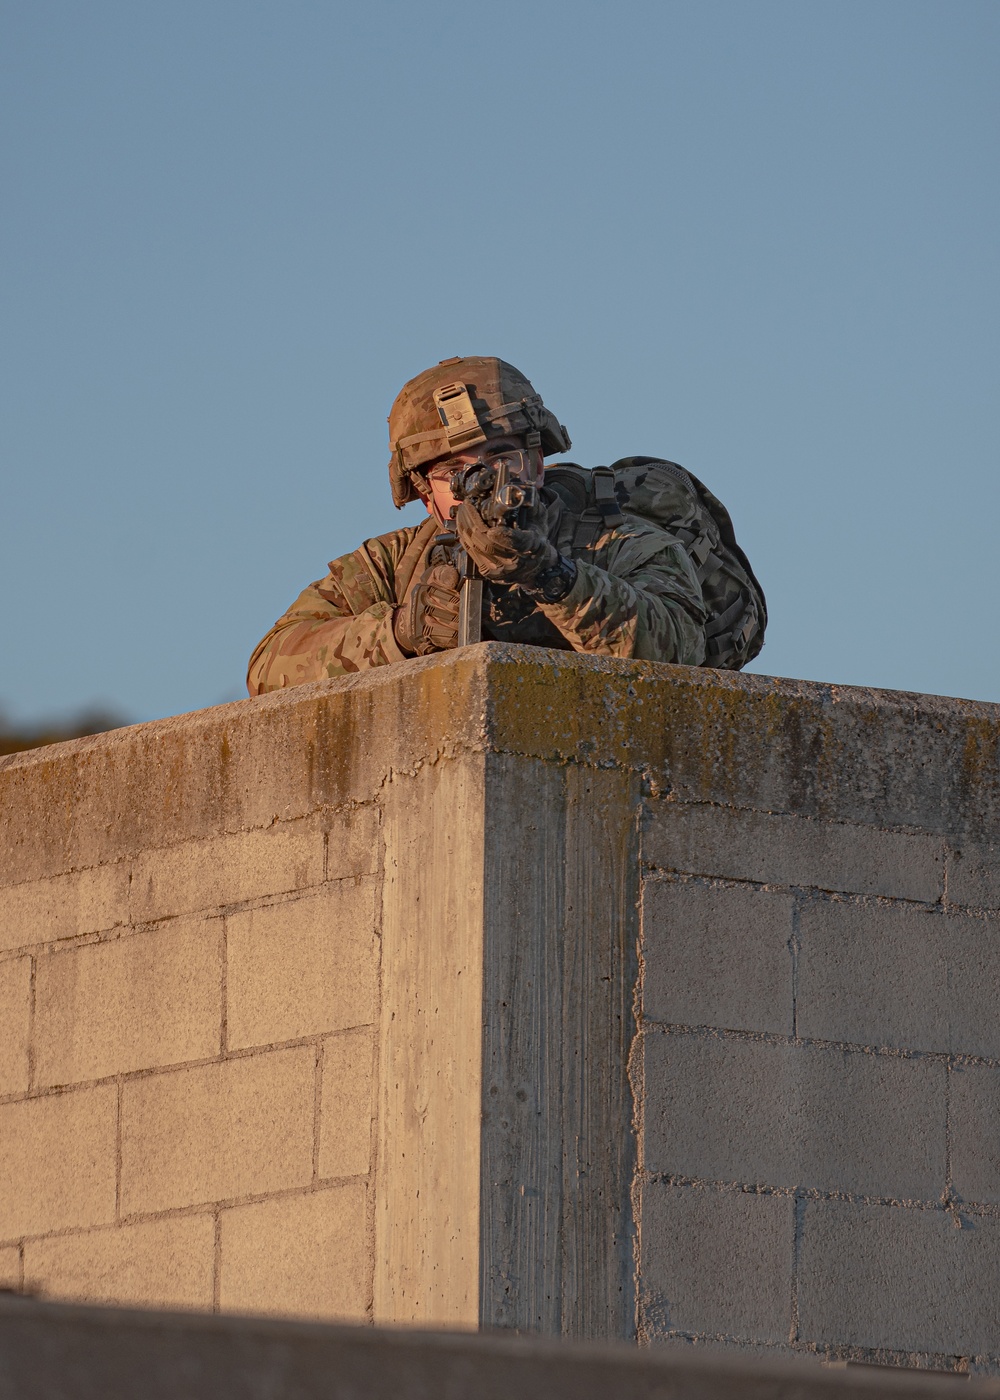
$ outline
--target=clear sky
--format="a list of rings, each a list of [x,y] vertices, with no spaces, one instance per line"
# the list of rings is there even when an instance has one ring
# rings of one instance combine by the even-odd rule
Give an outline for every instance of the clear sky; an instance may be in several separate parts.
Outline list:
[[[574,459],[589,465],[640,452],[686,464],[726,501],[768,596],[771,622],[759,672],[1000,700],[997,625],[1000,7],[995,0],[509,0],[504,5],[400,0],[4,0],[0,5],[2,340],[0,446],[0,704],[13,719],[59,716],[100,701],[139,721],[240,697],[250,649],[308,581],[364,538],[420,517],[392,509],[386,477],[386,411],[403,381],[446,355],[499,354],[524,370],[572,432]]]

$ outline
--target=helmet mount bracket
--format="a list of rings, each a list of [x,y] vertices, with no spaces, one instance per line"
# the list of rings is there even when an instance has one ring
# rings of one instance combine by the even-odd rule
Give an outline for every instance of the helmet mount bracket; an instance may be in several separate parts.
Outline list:
[[[457,382],[442,386],[433,392],[433,399],[442,423],[446,431],[449,444],[453,450],[460,450],[484,440],[486,435],[481,425],[466,384]]]

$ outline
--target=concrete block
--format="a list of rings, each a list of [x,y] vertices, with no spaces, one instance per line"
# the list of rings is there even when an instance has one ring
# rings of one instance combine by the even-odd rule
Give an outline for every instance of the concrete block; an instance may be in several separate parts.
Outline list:
[[[0,963],[0,1095],[21,1093],[27,1091],[29,1079],[29,1033],[31,1006],[31,958],[14,958]]]
[[[1000,939],[1000,918],[922,910],[910,906],[816,900],[805,903],[800,914],[796,1028],[801,1036],[940,1052],[1000,1057],[1000,1027],[994,1010],[1000,997],[1000,962],[995,955]]]
[[[226,1210],[221,1213],[221,1265],[220,1306],[223,1310],[305,1316],[346,1321],[367,1321],[371,1313],[372,1263],[364,1183],[349,1183],[302,1195],[297,1195]]]
[[[144,852],[136,859],[131,890],[131,918],[137,923],[172,915],[211,910],[264,896],[305,889],[322,883],[324,872],[324,837],[316,822],[301,821]]]
[[[319,1158],[319,1175],[325,1178],[364,1175],[370,1171],[372,1149],[374,1104],[373,1081],[374,1036],[370,1030],[352,1030],[326,1040],[323,1047],[321,1116]]]
[[[155,929],[109,942],[85,945],[39,958],[37,964],[35,1025],[36,1081],[42,1086],[71,1083],[214,1056],[221,1052],[222,987],[222,920],[176,920]]]
[[[1000,1000],[1000,917],[951,912],[944,920],[944,954],[947,970],[945,993],[949,1031],[948,1049],[956,1053],[1000,1060],[1000,1020],[996,1013]]]
[[[952,1066],[950,1078],[950,1113],[953,1187],[960,1201],[1000,1204],[1000,1068],[978,1065]]]
[[[948,863],[948,902],[952,904],[1000,910],[1000,846],[963,839],[961,846],[950,853]]]
[[[165,1073],[127,1082],[123,1088],[121,1211],[126,1215],[150,1213],[175,1207],[233,1199],[306,1185],[311,1180],[314,1107],[315,1052],[310,1046]]]
[[[944,852],[942,839],[921,833],[898,833],[862,825],[725,807],[660,801],[647,804],[642,858],[659,869],[778,885],[806,887],[934,902],[942,896]]]
[[[807,1186],[896,1199],[939,1200],[946,1181],[946,1068],[941,1062],[809,1047],[788,1055],[793,1074],[791,1129],[797,1142],[799,1183]]]
[[[21,1285],[21,1260],[19,1247],[11,1245],[0,1248],[0,1290],[4,1289],[17,1290]]]
[[[644,1037],[644,1163],[646,1171],[733,1183],[748,1183],[924,1200],[938,1200],[946,1181],[946,1070],[942,1063],[820,1048],[707,1037],[651,1034]]]
[[[720,887],[696,883],[676,883],[647,878],[642,881],[642,946],[643,952],[642,1013],[646,1020],[793,1034],[792,954],[790,948],[794,902],[791,895],[738,886]]]
[[[878,1046],[944,1051],[950,1047],[946,1000],[947,974],[944,916],[909,906],[817,899],[806,902],[800,911],[797,1001],[797,1029],[800,1036]]]
[[[128,922],[128,867],[124,863],[88,869],[0,889],[0,951],[36,945],[84,934],[107,930]]]
[[[799,1329],[801,1341],[909,1351],[918,1350],[953,1355],[996,1355],[1000,1350],[1000,1311],[996,1283],[1000,1268],[1000,1219],[966,1216],[963,1228],[956,1228],[955,1217],[944,1211],[820,1201],[805,1203],[798,1268]]]
[[[115,1215],[117,1089],[108,1085],[0,1105],[0,1240],[13,1240],[23,1236],[109,1223]]]
[[[653,1182],[643,1185],[640,1248],[642,1286],[640,1327],[651,1340],[667,1329],[726,1336],[746,1342],[787,1342],[791,1321],[794,1202],[791,1197],[673,1186]]]
[[[379,868],[380,808],[373,803],[366,806],[354,807],[331,815],[327,820],[327,879],[337,879],[376,874]]]
[[[336,882],[307,897],[231,915],[227,921],[227,1032],[230,1049],[270,1044],[373,1023],[377,969],[376,888],[372,880]]]
[[[118,1226],[25,1243],[24,1285],[49,1297],[78,1301],[166,1307],[211,1309],[213,1300],[214,1248],[214,1219],[209,1213]]]

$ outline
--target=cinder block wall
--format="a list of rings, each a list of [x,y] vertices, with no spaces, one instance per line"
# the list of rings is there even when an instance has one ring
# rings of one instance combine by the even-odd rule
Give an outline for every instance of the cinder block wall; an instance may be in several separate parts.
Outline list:
[[[646,799],[643,813],[641,1052],[637,1058],[642,1129],[642,1332],[650,1339],[690,1336],[782,1347],[789,1341],[890,1364],[995,1369],[1000,1337],[1000,850],[983,842],[995,831],[998,713],[948,700],[830,691],[816,717],[818,745],[784,787],[718,783],[700,793],[680,786]],[[737,763],[744,763],[753,734],[741,725]]]
[[[434,828],[436,793],[454,818],[466,792],[482,795],[475,751],[482,720],[481,669],[417,665],[92,737],[0,760],[0,1283],[57,1298],[384,1321],[477,1322],[478,1139],[453,1105],[479,1113],[479,999],[462,1022],[464,984],[450,1001],[441,988],[475,956],[465,981],[477,998],[481,930],[467,910],[482,877],[481,812]],[[443,1019],[463,1034],[475,1023],[475,1068],[419,1115],[429,1129],[445,1114],[437,1145],[461,1144],[448,1167],[405,1160],[405,1125],[396,1111],[377,1113],[378,1066],[397,1047],[408,1056],[426,1008],[403,1005],[411,989],[394,973],[414,937],[419,949],[439,948],[430,970]],[[433,1240],[411,1198],[410,1167],[429,1173],[427,1195],[446,1200],[452,1217],[433,1253],[433,1279],[415,1300],[406,1282],[405,1230],[418,1257]],[[472,1054],[452,1037],[443,1052],[451,1066]],[[401,1148],[380,1146],[378,1124],[404,1136]],[[443,1062],[423,1053],[419,1062],[440,1082]],[[382,1093],[391,1094],[401,1075],[382,1070]],[[403,1163],[400,1189],[386,1163],[394,1154]],[[426,878],[423,923],[411,906]],[[386,936],[394,949],[387,976],[380,953]]]
[[[1000,712],[989,706],[489,645],[0,761],[0,1084],[0,1273],[58,1296],[533,1330],[990,1371],[1000,1367],[1000,1038],[996,1017]]]
[[[996,890],[970,889],[966,863],[940,837],[800,816],[741,811],[661,800],[648,804],[642,896],[646,973],[642,989],[644,1070],[644,1327],[650,1338],[690,1333],[782,1344],[794,1333],[822,1343],[855,1342],[891,1352],[883,1361],[942,1365],[947,1356],[906,1356],[909,1351],[989,1353],[1000,1337],[999,1129],[1000,945]],[[701,1286],[707,1268],[720,1282],[710,1297]],[[758,1280],[752,1308],[746,1306],[746,1279]]]
[[[6,1279],[61,1296],[211,1308],[296,1311],[363,1318],[371,1295],[370,1127],[377,961],[378,812],[373,805],[301,816],[259,812],[266,825],[210,835],[196,815],[200,797],[217,775],[176,774],[174,843],[141,850],[117,825],[102,827],[87,798],[113,765],[166,754],[184,735],[184,725],[128,734],[19,761],[2,775],[8,782],[56,783],[49,842],[43,819],[37,842],[7,854],[4,878],[29,877],[0,892],[0,1091],[0,1264]],[[155,762],[140,765],[129,801],[144,804]],[[184,839],[185,783],[192,783],[192,839]],[[71,827],[83,850],[66,849]]]

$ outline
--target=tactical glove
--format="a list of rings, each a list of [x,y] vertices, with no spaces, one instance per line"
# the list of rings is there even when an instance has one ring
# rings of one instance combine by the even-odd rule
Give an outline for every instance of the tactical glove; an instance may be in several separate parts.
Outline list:
[[[500,525],[488,526],[470,501],[464,500],[454,516],[460,542],[485,578],[495,583],[532,585],[541,574],[551,571],[558,561],[558,552],[547,536],[547,510],[540,501],[523,527]]]
[[[404,605],[396,609],[393,615],[393,632],[399,648],[410,655],[425,655],[437,651],[455,648],[458,640],[459,576],[457,569],[447,563],[430,566],[423,574]]]

